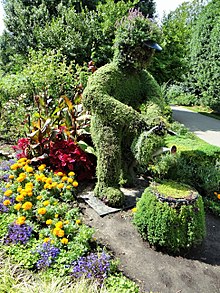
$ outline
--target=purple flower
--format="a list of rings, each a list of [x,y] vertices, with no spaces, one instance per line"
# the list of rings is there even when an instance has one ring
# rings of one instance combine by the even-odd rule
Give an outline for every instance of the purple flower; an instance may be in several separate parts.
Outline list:
[[[54,247],[56,246],[51,245],[50,241],[48,242],[43,243],[43,245],[37,250],[35,251],[40,255],[40,259],[37,261],[36,266],[38,270],[40,270],[49,267],[60,252],[59,248]]]
[[[108,255],[104,252],[100,254],[96,253],[92,253],[87,256],[79,258],[78,260],[73,262],[72,264],[73,268],[72,276],[76,278],[80,278],[80,277],[84,276],[87,278],[96,278],[99,282],[100,284],[104,282],[102,281],[107,277],[108,273],[110,270],[110,256]]]
[[[12,243],[15,244],[19,243],[22,244],[26,244],[31,236],[32,232],[32,227],[26,224],[19,225],[15,223],[12,223],[9,227],[8,233],[4,240],[4,244],[8,244]]]

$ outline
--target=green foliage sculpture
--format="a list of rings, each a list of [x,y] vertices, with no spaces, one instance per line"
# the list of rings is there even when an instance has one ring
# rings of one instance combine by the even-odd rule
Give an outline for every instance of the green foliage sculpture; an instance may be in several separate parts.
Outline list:
[[[120,184],[123,183],[130,185],[134,184],[135,178],[133,168],[134,157],[131,151],[131,145],[134,139],[143,131],[159,123],[164,113],[166,108],[161,98],[160,88],[152,76],[144,69],[148,64],[155,51],[152,47],[158,46],[155,42],[160,36],[159,31],[156,25],[146,18],[137,10],[130,10],[128,17],[122,19],[117,28],[114,46],[115,51],[113,61],[97,70],[89,80],[83,95],[83,103],[87,110],[91,111],[92,115],[91,128],[91,135],[96,148],[98,162],[97,163],[97,183],[95,189],[95,195],[102,199],[112,206],[119,206],[123,204],[124,196],[120,189]]]
[[[165,248],[168,252],[177,253],[185,251],[192,247],[201,243],[205,235],[205,217],[203,201],[201,196],[194,190],[190,187],[173,181],[165,181],[160,184],[153,184],[145,190],[137,204],[137,211],[134,216],[134,223],[143,238],[148,240],[150,244],[160,248]]]

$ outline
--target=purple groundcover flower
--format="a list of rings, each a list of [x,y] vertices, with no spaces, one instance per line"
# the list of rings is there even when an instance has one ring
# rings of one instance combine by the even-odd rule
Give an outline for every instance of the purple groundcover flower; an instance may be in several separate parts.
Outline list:
[[[5,160],[0,162],[0,171],[6,171],[10,170],[10,166],[14,164],[15,162],[15,160],[11,159],[9,160]]]
[[[96,253],[92,253],[87,256],[79,258],[78,260],[73,262],[72,264],[73,268],[72,276],[76,278],[80,278],[80,277],[84,276],[87,278],[93,278],[97,279],[101,284],[106,277],[107,277],[108,273],[110,270],[110,256],[104,252],[100,254]]]
[[[9,210],[10,209],[1,202],[0,203],[0,213],[7,213]]]
[[[19,243],[22,244],[26,244],[31,236],[32,232],[32,227],[26,224],[19,225],[15,223],[11,223],[9,227],[8,234],[5,238],[4,240],[4,244],[11,244],[9,243],[15,244]]]
[[[58,255],[60,252],[59,248],[54,247],[56,246],[51,245],[50,241],[43,243],[41,247],[37,250],[35,251],[40,254],[40,259],[37,261],[36,266],[38,270],[40,270],[49,267]]]

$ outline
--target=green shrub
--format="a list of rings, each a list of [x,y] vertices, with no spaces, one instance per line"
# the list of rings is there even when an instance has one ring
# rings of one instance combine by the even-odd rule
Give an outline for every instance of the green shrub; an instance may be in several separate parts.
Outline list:
[[[205,217],[202,197],[199,195],[197,200],[188,205],[184,204],[173,207],[166,202],[161,202],[154,193],[158,193],[157,188],[152,186],[147,188],[140,199],[137,204],[137,210],[134,216],[134,223],[144,240],[148,240],[151,245],[155,245],[157,247],[163,247],[169,252],[177,253],[190,248],[191,247],[201,243],[205,235]],[[178,194],[179,189],[185,189],[186,187],[180,184],[174,186]],[[167,184],[163,184],[159,187],[166,192]],[[171,191],[173,182],[172,184],[171,181],[168,186]],[[188,186],[188,196],[192,190]]]

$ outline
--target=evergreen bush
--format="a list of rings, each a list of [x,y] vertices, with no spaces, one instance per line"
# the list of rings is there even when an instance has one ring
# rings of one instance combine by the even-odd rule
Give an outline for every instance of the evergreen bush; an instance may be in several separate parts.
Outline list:
[[[205,235],[205,217],[202,197],[188,186],[170,181],[163,182],[159,186],[151,184],[144,192],[137,204],[137,210],[134,216],[134,223],[144,240],[148,240],[150,244],[160,248],[165,248],[168,252],[175,253],[179,253],[201,243]],[[196,196],[192,196],[193,200],[190,200],[192,194]]]

